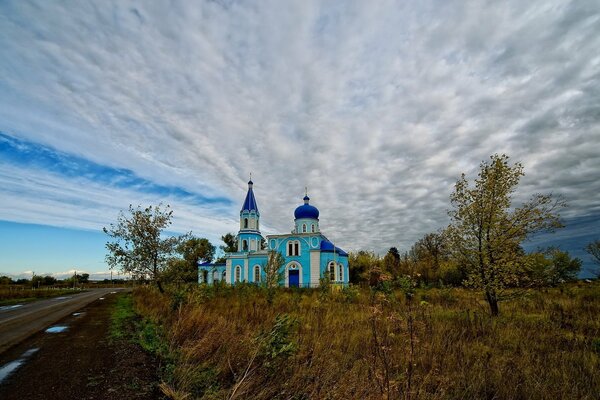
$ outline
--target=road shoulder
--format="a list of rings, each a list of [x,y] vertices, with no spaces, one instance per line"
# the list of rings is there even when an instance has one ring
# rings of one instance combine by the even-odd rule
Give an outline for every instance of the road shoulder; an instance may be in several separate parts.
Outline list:
[[[67,326],[67,330],[57,333],[39,333],[12,348],[0,357],[0,367],[17,360],[29,351],[36,349],[24,363],[0,383],[0,398],[7,400],[14,399],[66,399],[71,398],[94,399],[156,399],[161,397],[157,384],[157,363],[126,335],[120,338],[111,337],[111,318],[119,296],[130,296],[130,294],[113,294],[102,300],[96,300],[80,311],[65,318],[52,326]],[[122,320],[122,329],[133,330],[133,318]]]

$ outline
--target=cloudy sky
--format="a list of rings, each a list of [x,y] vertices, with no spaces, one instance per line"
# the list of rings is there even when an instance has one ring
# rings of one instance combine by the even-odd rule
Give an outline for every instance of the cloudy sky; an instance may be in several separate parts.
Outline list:
[[[562,194],[570,206],[564,213],[567,229],[543,241],[561,241],[579,256],[585,243],[600,233],[600,5],[597,1],[511,1],[501,2],[405,1],[149,1],[57,2],[16,0],[0,2],[0,272],[17,275],[25,271],[64,272],[77,267],[93,273],[105,271],[102,227],[114,221],[119,210],[138,204],[170,203],[174,210],[173,232],[192,231],[217,243],[220,235],[234,230],[251,171],[265,234],[290,231],[294,212],[308,186],[311,202],[321,210],[321,230],[345,250],[370,249],[382,253],[392,245],[404,250],[423,235],[448,224],[449,195],[462,171],[473,178],[480,162],[494,153],[505,153],[526,166],[517,202],[538,191]]]

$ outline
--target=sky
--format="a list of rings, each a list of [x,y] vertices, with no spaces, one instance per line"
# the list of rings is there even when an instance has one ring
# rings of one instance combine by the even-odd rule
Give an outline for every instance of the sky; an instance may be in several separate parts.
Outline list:
[[[174,212],[172,231],[206,237],[218,246],[220,235],[237,230],[240,210],[251,172],[264,234],[289,232],[293,226],[293,213],[307,189],[312,203],[321,210],[320,229],[345,250],[369,249],[381,254],[393,245],[405,252],[419,237],[448,225],[449,197],[461,172],[474,179],[481,163],[495,153],[504,153],[524,165],[525,173],[515,197],[516,206],[537,192],[563,196],[569,206],[562,214],[566,227],[555,235],[542,235],[526,245],[530,248],[550,243],[560,245],[593,266],[582,247],[600,236],[600,6],[597,1],[311,1],[127,1],[79,2],[7,0],[0,2],[0,273],[16,276],[38,273],[70,274],[75,269],[106,277],[103,227],[115,221],[120,210],[132,205],[170,204]]]

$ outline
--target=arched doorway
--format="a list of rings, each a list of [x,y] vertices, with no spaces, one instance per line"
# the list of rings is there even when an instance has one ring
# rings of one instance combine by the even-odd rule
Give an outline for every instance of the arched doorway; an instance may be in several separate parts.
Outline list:
[[[301,287],[303,282],[302,281],[302,266],[297,262],[291,262],[286,265],[285,275],[285,279],[286,287]]]

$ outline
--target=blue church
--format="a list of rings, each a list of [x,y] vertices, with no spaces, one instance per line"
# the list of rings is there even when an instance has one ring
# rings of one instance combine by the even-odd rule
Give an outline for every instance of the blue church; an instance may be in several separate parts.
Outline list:
[[[225,254],[226,264],[203,263],[199,265],[199,282],[209,284],[220,281],[231,284],[246,282],[259,284],[265,280],[265,268],[271,251],[278,251],[285,260],[281,273],[283,279],[279,284],[286,287],[318,287],[322,278],[328,278],[334,284],[347,285],[349,280],[348,254],[330,241],[321,233],[319,225],[319,210],[310,204],[308,194],[304,198],[304,204],[297,207],[294,212],[294,229],[288,234],[269,235],[264,239],[260,231],[260,215],[253,190],[253,183],[250,179],[248,183],[248,191],[240,213],[240,223],[237,238],[238,251]]]

